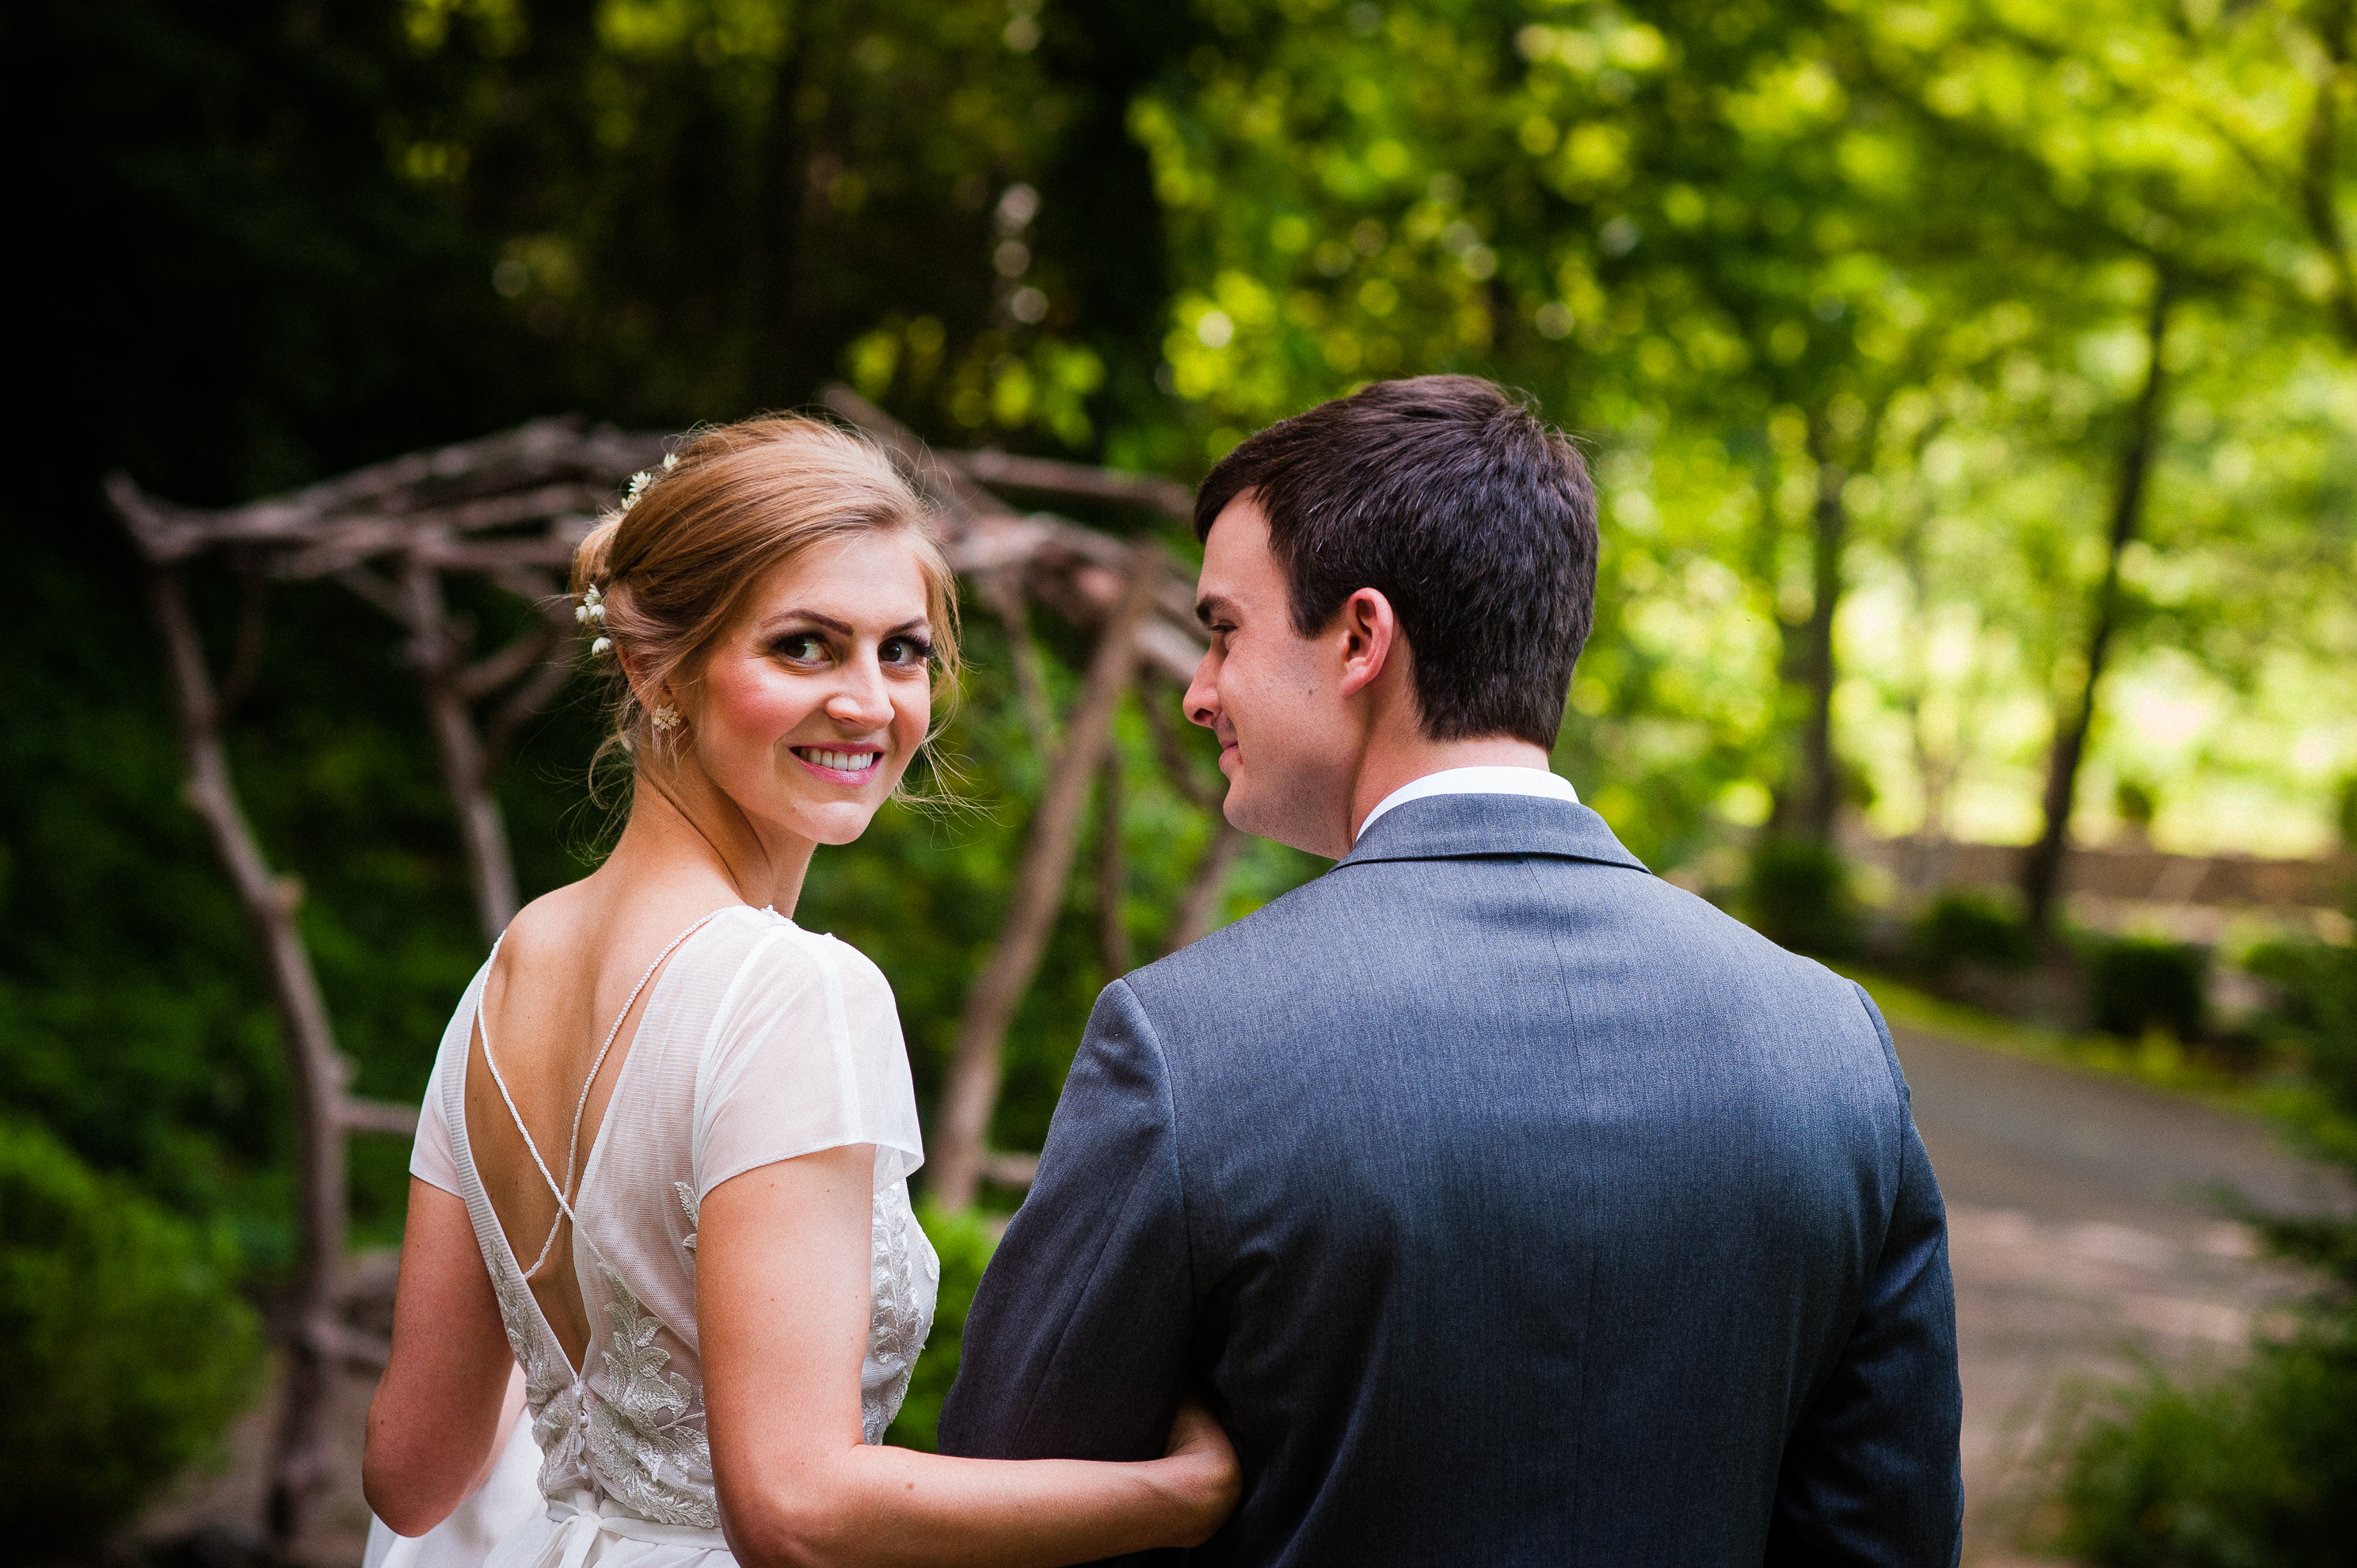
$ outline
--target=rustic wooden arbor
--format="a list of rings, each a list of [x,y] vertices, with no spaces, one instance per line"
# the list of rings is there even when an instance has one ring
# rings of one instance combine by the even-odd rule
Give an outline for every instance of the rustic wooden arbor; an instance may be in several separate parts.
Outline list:
[[[329,1381],[340,1367],[382,1368],[387,1347],[349,1325],[350,1310],[390,1293],[394,1259],[346,1256],[345,1137],[351,1133],[411,1133],[414,1109],[356,1099],[296,917],[304,891],[296,876],[274,874],[238,799],[224,745],[227,726],[258,671],[271,581],[332,578],[394,622],[418,680],[487,942],[518,908],[515,877],[494,786],[497,767],[521,726],[558,695],[576,664],[576,628],[561,582],[576,543],[630,475],[658,463],[672,439],[547,418],[504,434],[397,459],[246,507],[199,511],[145,494],[124,475],[110,478],[107,495],[148,566],[148,597],[168,672],[188,778],[186,790],[243,906],[269,978],[296,1104],[300,1245],[296,1282],[279,1326],[288,1367],[274,1455],[270,1528],[283,1545],[312,1535],[337,1462],[326,1425]],[[1007,628],[1028,731],[1053,766],[1031,822],[1003,930],[967,996],[934,1139],[932,1192],[950,1207],[970,1206],[983,1178],[1027,1183],[1037,1156],[992,1151],[986,1143],[1006,1030],[1039,962],[1069,883],[1092,780],[1100,780],[1107,816],[1118,817],[1122,789],[1111,726],[1125,693],[1144,675],[1184,685],[1201,652],[1189,585],[1160,550],[1003,501],[996,492],[1082,499],[1186,516],[1191,494],[1170,480],[991,452],[934,454],[847,387],[825,392],[826,407],[892,450],[934,506],[939,534],[958,572]],[[1035,601],[1095,634],[1082,696],[1060,726],[1050,708],[1028,618]],[[199,634],[184,575],[200,559],[226,564],[240,585],[241,611],[229,670],[217,677]],[[500,648],[478,650],[472,622],[449,609],[448,585],[463,577],[492,585],[530,607],[529,629]],[[1166,949],[1206,929],[1243,837],[1222,822],[1173,920]],[[1147,702],[1164,767],[1181,793],[1208,809],[1219,794],[1192,772],[1161,702]],[[1122,876],[1119,832],[1102,832],[1098,874],[1113,910]],[[1117,973],[1130,961],[1116,914],[1108,923],[1107,963]]]

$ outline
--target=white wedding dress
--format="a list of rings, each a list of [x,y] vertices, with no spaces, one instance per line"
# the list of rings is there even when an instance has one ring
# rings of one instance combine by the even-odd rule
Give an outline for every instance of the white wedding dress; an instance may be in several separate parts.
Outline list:
[[[716,1185],[763,1165],[850,1144],[874,1144],[870,1329],[861,1380],[865,1439],[877,1443],[898,1411],[932,1320],[939,1260],[911,1212],[906,1179],[923,1159],[912,1087],[893,997],[880,972],[856,950],[767,910],[726,908],[684,934],[660,970],[572,1200],[571,1260],[595,1332],[576,1370],[542,1315],[471,1161],[464,1112],[468,1060],[493,950],[446,1029],[413,1155],[412,1173],[466,1201],[526,1387],[527,1412],[545,1509],[505,1534],[489,1554],[488,1567],[718,1568],[705,1554],[726,1561],[707,1439],[694,1300],[698,1206]]]

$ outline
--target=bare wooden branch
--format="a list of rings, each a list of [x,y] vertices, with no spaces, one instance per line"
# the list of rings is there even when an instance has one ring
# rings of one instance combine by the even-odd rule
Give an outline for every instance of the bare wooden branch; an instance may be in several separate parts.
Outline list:
[[[1002,622],[1009,639],[1009,658],[1017,690],[1018,701],[1036,751],[1044,764],[1053,765],[1058,745],[1053,710],[1046,689],[1039,650],[1029,625],[1028,610],[1019,582],[1012,572],[1001,571],[984,577],[980,585],[984,596]]]
[[[471,700],[495,691],[544,662],[567,638],[571,615],[560,608],[557,616],[544,613],[541,626],[511,641],[494,654],[454,673],[454,683],[461,695]]]
[[[405,620],[405,603],[401,589],[365,567],[355,565],[334,574],[334,580],[396,621]]]
[[[513,918],[520,903],[502,815],[491,786],[489,766],[461,682],[462,672],[446,615],[439,575],[430,565],[413,560],[404,568],[403,581],[413,639],[412,659],[421,674],[428,719],[445,781],[456,809],[485,940],[494,941]]]
[[[332,1316],[320,1316],[307,1322],[301,1339],[325,1364],[382,1373],[390,1361],[390,1343],[379,1337],[352,1328]]]
[[[238,632],[231,667],[221,683],[219,704],[224,716],[239,708],[258,676],[266,639],[268,595],[268,580],[248,562],[241,562],[237,573],[240,595]]]
[[[1165,957],[1208,934],[1218,917],[1230,872],[1248,843],[1250,835],[1222,820],[1185,894],[1160,950]]]
[[[984,449],[943,454],[941,458],[984,486],[1065,499],[1103,501],[1145,509],[1179,519],[1192,518],[1194,492],[1188,487],[1167,478]]]
[[[1006,1152],[993,1152],[985,1156],[982,1165],[982,1176],[992,1182],[1019,1187],[1028,1187],[1036,1178],[1040,1158],[1037,1155]]]
[[[350,1096],[345,1096],[339,1106],[339,1122],[347,1131],[411,1136],[414,1136],[419,1122],[420,1112],[418,1106]]]
[[[1121,977],[1132,968],[1131,942],[1126,921],[1126,874],[1123,843],[1124,790],[1123,764],[1118,746],[1107,744],[1100,768],[1096,875],[1101,956],[1109,980]]]
[[[339,1280],[338,1304],[346,1308],[380,1305],[390,1301],[394,1294],[399,1273],[400,1248],[395,1246],[372,1249],[350,1256]]]
[[[487,759],[494,765],[506,757],[521,726],[545,710],[571,679],[573,643],[567,639],[556,643],[554,655],[512,692],[484,728],[482,746]]]
[[[1195,761],[1188,756],[1163,691],[1150,685],[1142,694],[1141,703],[1167,779],[1189,802],[1207,810],[1218,808],[1225,797],[1225,779],[1215,785],[1201,780]]]
[[[973,1205],[985,1158],[989,1122],[997,1101],[1005,1033],[1040,960],[1064,895],[1088,789],[1107,743],[1117,705],[1133,679],[1136,663],[1135,629],[1150,611],[1155,580],[1166,564],[1151,546],[1137,550],[1122,605],[1101,633],[1085,687],[1026,843],[1013,898],[1001,935],[968,995],[942,1104],[941,1150],[933,1188],[945,1206],[960,1209]]]
[[[839,417],[879,441],[900,460],[910,479],[941,511],[945,532],[955,532],[970,520],[1010,510],[981,486],[936,456],[915,435],[846,384],[831,383],[821,392],[820,403]]]
[[[150,579],[149,598],[171,678],[180,742],[188,776],[183,793],[203,824],[241,901],[269,977],[297,1113],[297,1254],[293,1310],[306,1323],[328,1319],[341,1267],[346,1213],[342,1090],[348,1071],[335,1049],[327,1009],[295,919],[299,890],[271,873],[237,799],[220,731],[221,709],[182,585],[176,575],[159,570]],[[280,1541],[301,1540],[318,1524],[335,1464],[326,1395],[332,1363],[314,1337],[299,1336],[290,1351],[276,1441],[271,1514]],[[118,506],[137,506],[136,497],[118,495]]]

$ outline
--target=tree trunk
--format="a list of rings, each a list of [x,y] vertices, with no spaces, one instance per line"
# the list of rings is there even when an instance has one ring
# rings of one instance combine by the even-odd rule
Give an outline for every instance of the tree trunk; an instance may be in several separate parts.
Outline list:
[[[1837,674],[1834,640],[1835,623],[1845,582],[1843,564],[1849,522],[1842,496],[1846,472],[1833,461],[1824,413],[1810,420],[1808,445],[1817,468],[1816,496],[1813,508],[1813,598],[1810,617],[1803,630],[1799,671],[1809,698],[1799,746],[1800,773],[1788,830],[1795,836],[1830,844],[1841,800],[1841,782],[1833,746],[1832,711]]]
[[[2082,682],[2070,704],[2058,717],[2044,795],[2042,835],[2023,858],[2021,883],[2028,927],[2040,940],[2050,938],[2079,770],[2096,711],[2097,692],[2120,614],[2119,572],[2122,555],[2140,527],[2165,386],[2164,347],[2175,281],[2164,267],[2157,273],[2147,327],[2149,362],[2146,381],[2131,412],[2110,528],[2105,568],[2096,592]]]
[[[1064,897],[1090,784],[1109,743],[1114,714],[1135,671],[1135,632],[1153,607],[1153,589],[1164,564],[1158,548],[1143,543],[1135,548],[1123,598],[1100,634],[1081,703],[1070,722],[1026,845],[1012,901],[998,941],[969,993],[943,1098],[932,1191],[948,1208],[971,1208],[987,1159],[987,1135],[1000,1085],[1002,1046],[1012,1017],[1035,972]]]
[[[2353,262],[2341,220],[2339,95],[2352,69],[2352,22],[2357,8],[2347,0],[2336,0],[2314,11],[2313,33],[2328,67],[2315,85],[2315,97],[2304,135],[2298,195],[2302,216],[2329,269],[2328,313],[2345,347],[2357,350],[2357,262]]]
[[[1217,917],[1230,871],[1246,845],[1249,835],[1222,820],[1190,882],[1161,950],[1166,957],[1206,935]]]
[[[270,1531],[282,1552],[317,1531],[338,1460],[328,1423],[329,1378],[355,1338],[337,1318],[339,1275],[343,1258],[346,1204],[344,1153],[346,1066],[335,1050],[328,1012],[294,916],[303,896],[299,880],[273,877],[237,799],[221,740],[219,703],[180,580],[161,570],[150,579],[150,601],[172,679],[179,737],[188,774],[185,797],[199,816],[241,900],[269,979],[297,1112],[298,1262],[288,1312],[287,1366],[268,1504]]]

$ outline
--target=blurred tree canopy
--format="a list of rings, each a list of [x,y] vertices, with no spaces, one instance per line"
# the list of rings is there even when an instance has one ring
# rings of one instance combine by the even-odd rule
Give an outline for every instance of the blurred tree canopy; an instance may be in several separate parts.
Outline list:
[[[2163,841],[2301,852],[2325,843],[2329,800],[2357,758],[2345,671],[2357,653],[2357,293],[2345,231],[2357,147],[2349,5],[2269,0],[806,0],[25,1],[7,15],[32,293],[13,319],[41,445],[1,499],[28,673],[1,712],[0,1092],[88,1160],[189,1215],[234,1223],[253,1268],[284,1259],[285,1090],[245,931],[186,811],[135,568],[97,497],[110,467],[175,500],[223,505],[554,410],[662,429],[802,403],[840,375],[942,446],[996,445],[1195,477],[1251,429],[1373,377],[1459,369],[1522,386],[1590,447],[1607,515],[1598,630],[1575,682],[1557,764],[1641,855],[1724,883],[1723,845],[1760,823],[1819,832],[1846,801],[1886,830],[2030,838],[2050,738],[2079,693],[2101,584],[2115,577],[2116,639],[2095,717],[2079,828],[2100,835],[2122,776],[2147,781]],[[273,863],[304,880],[304,924],[363,1092],[412,1097],[480,944],[396,631],[331,586],[282,586],[235,764]],[[893,978],[929,1097],[967,983],[996,929],[1039,763],[1022,741],[1000,629],[977,615],[973,683],[952,742],[979,812],[889,812],[858,849],[821,857],[802,915],[872,951]],[[997,1146],[1035,1147],[1106,961],[1085,873],[1014,1033]],[[578,874],[603,827],[580,803],[595,716],[577,704],[547,720],[500,782],[527,895]],[[1149,957],[1210,824],[1151,781],[1130,794],[1125,924]],[[404,1152],[379,1139],[354,1156],[362,1234],[397,1226]],[[2151,436],[2142,525],[2116,552],[2105,535],[2136,429]],[[1262,847],[1238,871],[1231,914],[1311,874],[1314,862]],[[1134,703],[1118,728],[1143,777],[1156,742]]]

